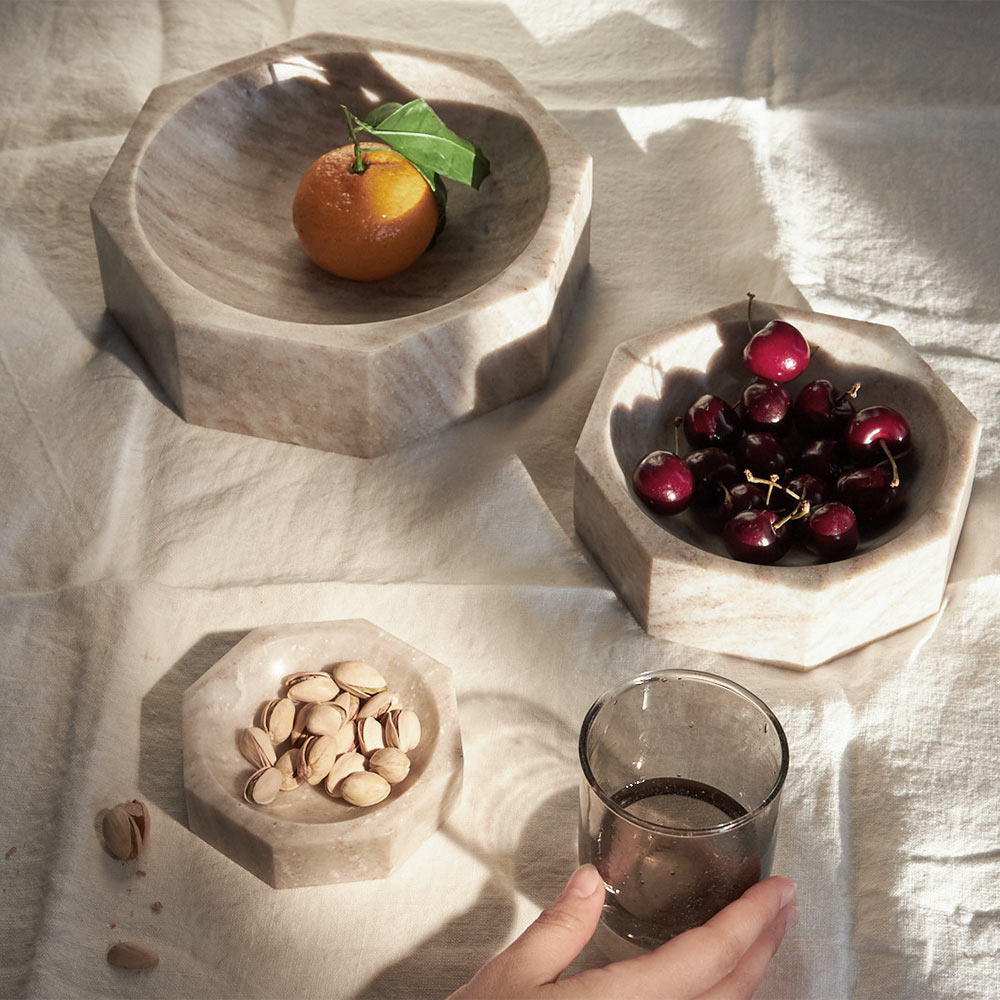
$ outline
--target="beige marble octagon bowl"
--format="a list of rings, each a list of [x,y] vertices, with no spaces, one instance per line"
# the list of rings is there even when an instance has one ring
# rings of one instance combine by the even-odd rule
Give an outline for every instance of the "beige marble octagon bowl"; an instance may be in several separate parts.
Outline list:
[[[592,171],[590,155],[494,60],[360,38],[316,33],[153,89],[92,202],[92,218],[107,308],[128,334],[180,414],[191,423],[366,457],[376,456],[444,427],[530,393],[544,385],[569,306],[588,261]],[[371,284],[334,278],[310,263],[297,241],[290,210],[299,178],[315,157],[348,141],[341,104],[362,116],[380,102],[409,100],[423,96],[453,130],[483,148],[493,169],[478,192],[448,181],[447,225],[435,245],[406,272]]]
[[[689,511],[671,518],[652,514],[634,498],[630,479],[637,461],[654,448],[674,449],[672,420],[706,390],[734,400],[751,377],[741,360],[747,334],[745,300],[663,331],[624,342],[613,354],[575,451],[574,526],[640,624],[652,635],[719,652],[805,670],[934,614],[939,608],[968,503],[979,442],[979,423],[893,328],[754,301],[755,324],[780,316],[798,327],[813,348],[808,370],[788,385],[793,392],[813,378],[826,377],[839,387],[862,382],[858,407],[882,402],[902,412],[910,424],[916,452],[903,465],[910,483],[903,515],[866,541],[853,556],[839,562],[817,563],[806,553],[791,554],[775,567],[733,561],[725,552],[720,535]]]
[[[251,631],[185,692],[183,700],[184,778],[189,829],[275,889],[385,878],[404,861],[443,823],[459,800],[463,773],[463,754],[451,670],[364,619],[267,626]],[[282,678],[294,672],[317,670],[346,659],[363,659],[377,667],[401,699],[401,706],[414,709],[422,722],[421,744],[410,753],[411,773],[383,802],[362,810],[328,795],[322,787],[304,786],[280,794],[275,802],[264,807],[244,802],[243,787],[252,769],[236,746],[239,732],[255,722],[260,705],[278,695]]]

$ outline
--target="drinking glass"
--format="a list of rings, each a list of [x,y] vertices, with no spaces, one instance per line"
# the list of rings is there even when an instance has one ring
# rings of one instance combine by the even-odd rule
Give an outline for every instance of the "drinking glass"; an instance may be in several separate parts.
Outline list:
[[[783,729],[771,710],[750,691],[722,677],[689,669],[646,673],[601,696],[588,711],[580,731],[579,750],[581,766],[579,848],[581,862],[592,861],[604,879],[606,891],[602,920],[615,933],[643,947],[653,947],[705,921],[770,872],[776,835],[780,794],[788,769],[788,747]]]

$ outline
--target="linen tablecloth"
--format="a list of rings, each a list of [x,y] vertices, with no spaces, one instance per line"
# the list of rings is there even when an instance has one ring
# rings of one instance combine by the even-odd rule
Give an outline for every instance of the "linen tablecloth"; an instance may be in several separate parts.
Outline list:
[[[585,709],[603,690],[646,668],[695,667],[728,676],[762,696],[784,723],[792,753],[774,869],[798,881],[801,913],[757,994],[770,1000],[996,997],[1000,945],[999,658],[1000,288],[1000,5],[989,3],[723,3],[590,0],[296,2],[5,0],[0,6],[0,736],[4,752],[0,829],[0,994],[13,997],[443,997],[515,936],[558,891],[575,864],[576,734]],[[104,304],[87,206],[151,88],[314,30],[369,36],[498,58],[592,155],[595,167],[591,261],[544,390],[380,459],[364,460],[192,426],[179,417]],[[750,289],[763,299],[895,326],[984,425],[970,509],[939,614],[805,674],[649,638],[634,621],[573,533],[572,452],[610,354],[619,342],[739,299]],[[189,832],[183,796],[180,709],[184,688],[258,624],[366,617],[455,671],[467,773],[461,809],[388,880],[275,892]],[[139,872],[104,855],[94,821],[101,808],[137,795],[150,805],[154,835]],[[149,942],[162,956],[158,969],[137,976],[108,967],[104,951],[122,937]],[[603,962],[595,944],[574,967]]]

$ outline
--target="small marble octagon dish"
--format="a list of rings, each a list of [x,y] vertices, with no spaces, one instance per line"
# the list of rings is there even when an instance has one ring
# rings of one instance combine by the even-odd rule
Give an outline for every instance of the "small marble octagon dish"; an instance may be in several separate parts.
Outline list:
[[[184,780],[190,830],[274,888],[369,880],[386,877],[415,851],[447,818],[460,799],[463,759],[457,707],[450,669],[364,619],[270,626],[252,630],[185,692],[183,700]],[[321,670],[339,661],[365,660],[381,672],[404,706],[413,709],[421,720],[422,734],[418,747],[410,752],[410,775],[379,804],[362,809],[330,796],[322,787],[307,785],[282,793],[266,807],[245,802],[242,791],[253,768],[241,755],[237,741],[243,729],[254,724],[261,704],[278,696],[282,679],[292,673]]]
[[[813,352],[807,370],[788,386],[794,394],[804,382],[823,377],[845,389],[860,381],[858,408],[880,402],[901,412],[909,422],[915,451],[904,463],[909,492],[901,515],[842,561],[823,563],[794,550],[778,565],[763,566],[734,561],[724,550],[720,530],[705,525],[690,510],[673,517],[658,517],[638,502],[630,480],[636,463],[654,448],[673,450],[673,419],[705,391],[734,401],[752,378],[741,358],[748,337],[746,300],[659,332],[624,342],[614,352],[575,450],[574,527],[639,623],[652,635],[719,652],[805,670],[934,614],[940,606],[970,496],[980,435],[979,423],[894,328],[754,301],[755,327],[779,316],[801,329]]]
[[[592,159],[501,65],[490,59],[334,34],[312,34],[153,89],[92,201],[91,213],[106,302],[183,418],[196,424],[370,458],[543,387],[567,314],[589,257]],[[361,115],[386,102],[425,98],[451,129],[484,149],[493,169],[478,192],[448,182],[447,224],[434,245],[408,270],[377,282],[354,282],[332,277],[311,263],[298,243],[290,214],[298,179],[319,155],[348,141],[341,104]]]

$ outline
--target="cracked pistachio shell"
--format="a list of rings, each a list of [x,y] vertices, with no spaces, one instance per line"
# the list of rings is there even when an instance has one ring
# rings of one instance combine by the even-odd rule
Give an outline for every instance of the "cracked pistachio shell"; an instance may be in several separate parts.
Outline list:
[[[296,704],[288,697],[269,701],[264,707],[261,713],[260,727],[267,732],[273,744],[278,745],[288,738],[292,730],[296,713]]]
[[[299,702],[317,703],[331,701],[341,690],[329,674],[319,673],[304,677],[291,683],[287,690],[287,696],[294,701]]]
[[[281,791],[288,791],[297,788],[301,783],[298,773],[301,752],[298,747],[293,747],[282,754],[277,760],[275,766],[283,774],[283,780],[281,786]]]
[[[109,853],[118,860],[125,861],[133,860],[139,855],[142,845],[142,838],[138,824],[122,805],[118,805],[106,812],[102,820],[102,833],[105,846]]]
[[[332,703],[339,706],[344,709],[348,721],[352,720],[357,717],[360,705],[360,700],[358,696],[348,691],[341,691],[341,693],[334,698]]]
[[[290,734],[290,739],[294,744],[298,744],[307,733],[306,728],[306,721],[310,712],[312,707],[312,703],[305,703],[298,707]]]
[[[398,707],[400,699],[395,692],[385,690],[371,696],[359,707],[358,718],[382,717],[391,709]]]
[[[325,735],[307,737],[301,748],[301,756],[298,775],[312,785],[316,785],[325,779],[333,765],[339,755],[336,742],[333,737]]]
[[[342,707],[331,702],[311,704],[304,720],[307,732],[314,735],[332,735],[336,733],[343,727],[347,720],[346,712]]]
[[[269,736],[264,730],[258,727],[248,727],[241,732],[239,738],[239,748],[241,753],[250,764],[257,768],[268,766],[273,766],[276,760],[276,752]]]
[[[387,747],[375,751],[369,759],[368,766],[371,771],[381,776],[392,785],[399,783],[406,778],[410,770],[410,762],[406,754],[397,748]]]
[[[346,776],[341,785],[341,793],[344,800],[354,805],[364,807],[373,805],[385,799],[391,791],[391,785],[381,776],[371,771],[359,771]]]
[[[246,801],[255,804],[265,805],[273,802],[279,793],[284,779],[282,772],[274,766],[267,766],[261,768],[253,773],[248,780],[244,789],[244,797]]]
[[[385,724],[386,738],[386,744],[398,748],[406,754],[419,745],[421,737],[421,728],[418,716],[411,709],[390,712]]]
[[[341,688],[362,698],[366,698],[383,690],[387,687],[387,683],[383,676],[376,669],[366,662],[358,660],[350,660],[337,663],[332,670],[333,678]]]
[[[340,730],[330,737],[334,742],[338,754],[346,753],[356,750],[358,746],[356,724],[355,722],[347,722]]]
[[[150,815],[146,806],[142,801],[135,799],[125,803],[121,803],[121,807],[125,810],[137,825],[142,848],[148,843],[150,834]]]
[[[357,725],[357,740],[361,752],[366,755],[385,746],[382,724],[373,716],[362,720],[360,718]]]
[[[339,756],[325,779],[325,788],[330,795],[337,798],[342,797],[341,785],[344,779],[350,774],[365,770],[365,759],[362,754],[355,752],[346,752]]]
[[[115,943],[108,951],[106,957],[107,963],[114,967],[127,970],[142,970],[154,968],[159,962],[159,957],[156,951],[141,943],[128,941]]]

